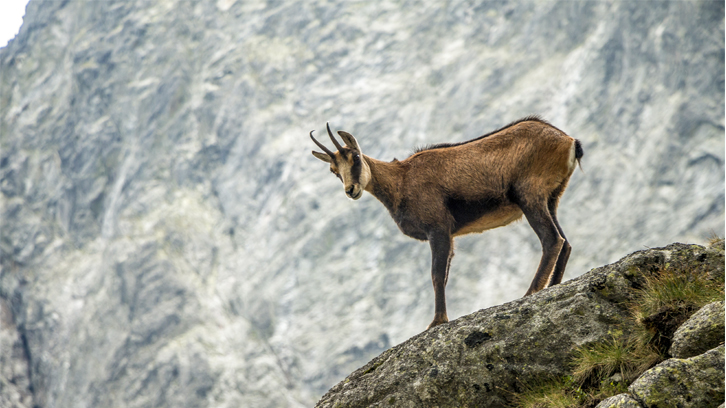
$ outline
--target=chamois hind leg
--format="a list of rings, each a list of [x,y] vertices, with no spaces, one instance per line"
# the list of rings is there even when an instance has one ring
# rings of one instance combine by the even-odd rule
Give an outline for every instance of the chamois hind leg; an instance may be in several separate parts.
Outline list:
[[[542,200],[536,202],[520,203],[520,207],[528,221],[540,240],[542,247],[543,254],[535,276],[525,296],[530,295],[542,289],[547,285],[554,270],[565,240],[561,237],[557,227],[548,210],[546,200]]]
[[[557,219],[556,213],[560,195],[566,185],[563,185],[562,188],[552,194],[548,203],[548,209],[551,217],[560,235],[564,240],[563,244],[556,263],[555,268],[547,284],[547,287],[555,285],[561,282],[571,251],[571,247]]]
[[[443,323],[449,322],[446,311],[445,288],[448,278],[448,272],[451,258],[453,257],[453,240],[450,234],[443,232],[431,233],[428,238],[432,254],[432,264],[431,271],[435,297],[435,313],[434,318],[427,328],[429,329]]]

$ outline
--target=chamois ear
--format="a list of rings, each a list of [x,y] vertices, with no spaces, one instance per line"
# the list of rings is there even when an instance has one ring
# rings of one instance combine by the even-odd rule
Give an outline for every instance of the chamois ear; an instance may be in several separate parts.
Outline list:
[[[358,152],[362,152],[356,140],[352,135],[347,132],[343,131],[338,131],[338,133],[348,147],[358,151]]]
[[[314,156],[320,160],[328,163],[332,163],[333,162],[331,157],[328,155],[324,153],[321,153],[316,151],[312,151],[313,156]]]

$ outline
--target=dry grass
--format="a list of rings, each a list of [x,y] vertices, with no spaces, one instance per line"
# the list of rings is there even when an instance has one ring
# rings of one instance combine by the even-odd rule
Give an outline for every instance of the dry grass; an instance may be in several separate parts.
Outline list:
[[[536,385],[527,387],[526,391],[516,396],[516,406],[523,408],[564,408],[579,407],[586,398],[585,394],[579,387],[575,387],[571,377],[563,377],[561,378],[554,378],[549,381],[545,381]]]
[[[723,237],[720,237],[713,231],[712,230],[708,240],[708,246],[713,247],[720,243],[721,241],[725,241]]]

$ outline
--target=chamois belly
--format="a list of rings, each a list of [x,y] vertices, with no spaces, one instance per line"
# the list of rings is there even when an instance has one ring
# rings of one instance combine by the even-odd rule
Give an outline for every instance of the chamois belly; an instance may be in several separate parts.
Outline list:
[[[479,233],[491,229],[507,225],[520,219],[523,214],[519,207],[513,204],[509,204],[487,211],[477,218],[457,226],[453,236],[458,236],[473,233]]]

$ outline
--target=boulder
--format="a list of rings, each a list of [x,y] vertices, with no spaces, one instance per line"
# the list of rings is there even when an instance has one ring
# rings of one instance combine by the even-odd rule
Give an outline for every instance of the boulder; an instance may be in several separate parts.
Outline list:
[[[606,399],[600,402],[595,408],[643,408],[642,405],[629,394],[623,393]]]
[[[677,358],[689,358],[703,353],[715,347],[724,342],[724,332],[725,328],[724,323],[725,316],[724,311],[724,301],[712,303],[703,307],[681,326],[677,330],[674,335],[671,347],[669,351],[670,355]]]
[[[661,363],[647,371],[631,384],[629,391],[643,406],[651,408],[668,408],[672,407],[689,408],[702,408],[715,407],[724,402],[724,346],[722,345],[701,355],[685,359],[672,358]]]

